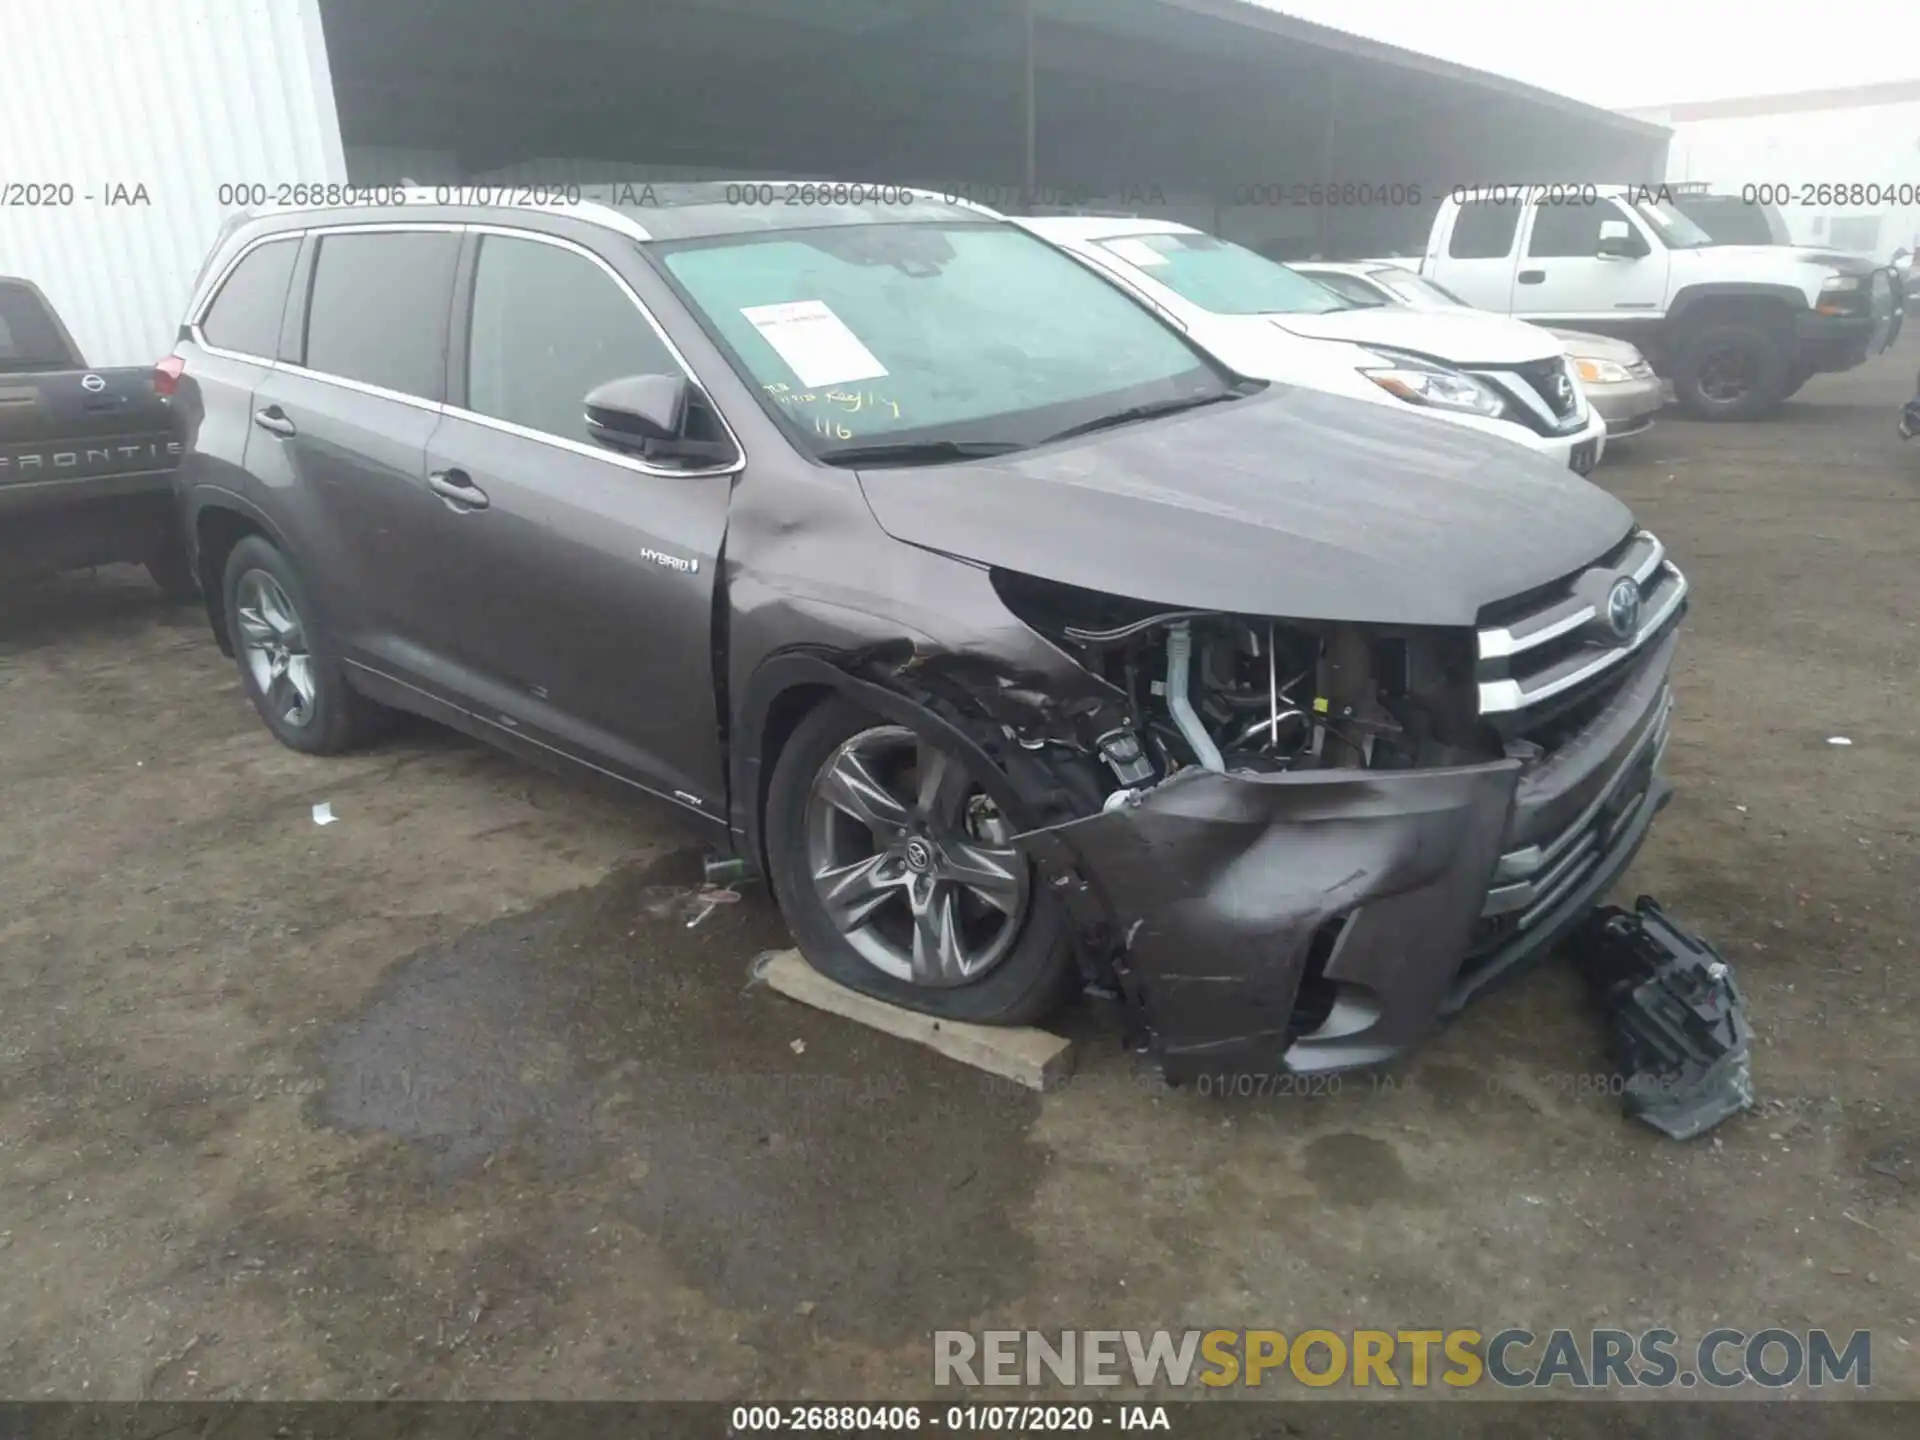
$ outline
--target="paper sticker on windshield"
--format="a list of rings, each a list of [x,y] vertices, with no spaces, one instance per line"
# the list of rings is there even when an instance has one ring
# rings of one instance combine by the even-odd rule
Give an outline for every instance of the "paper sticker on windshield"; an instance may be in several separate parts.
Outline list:
[[[835,313],[823,301],[812,300],[742,308],[741,312],[792,370],[801,383],[809,387],[831,386],[887,376],[887,370]]]
[[[1121,238],[1105,242],[1109,251],[1132,265],[1148,267],[1163,265],[1169,263],[1169,257],[1145,241],[1134,238]]]

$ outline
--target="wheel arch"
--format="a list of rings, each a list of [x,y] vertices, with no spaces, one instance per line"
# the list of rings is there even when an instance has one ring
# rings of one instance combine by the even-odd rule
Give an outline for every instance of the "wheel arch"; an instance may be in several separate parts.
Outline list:
[[[1768,328],[1785,327],[1790,341],[1795,314],[1808,310],[1805,294],[1793,286],[1782,283],[1726,281],[1695,284],[1679,290],[1667,312],[1667,346],[1677,350],[1679,335],[1707,323],[1755,318]]]
[[[986,725],[964,727],[920,699],[848,671],[846,658],[812,650],[775,655],[761,664],[747,684],[730,765],[736,831],[744,836],[743,853],[759,871],[766,874],[765,819],[773,770],[782,748],[806,715],[833,698],[845,698],[952,751],[971,769],[995,804],[1025,829],[1049,820],[1035,808],[1034,795],[1008,772],[1025,755],[1013,741]]]
[[[227,560],[233,550],[245,537],[257,535],[285,553],[288,547],[274,524],[243,496],[224,490],[194,497],[189,526],[193,547],[193,562],[210,626],[221,652],[231,658],[233,651],[225,609],[224,576]]]

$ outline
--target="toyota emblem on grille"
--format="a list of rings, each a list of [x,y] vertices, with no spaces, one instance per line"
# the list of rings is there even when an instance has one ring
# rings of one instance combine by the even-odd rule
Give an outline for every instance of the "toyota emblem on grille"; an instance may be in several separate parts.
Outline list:
[[[90,393],[101,393],[106,387],[106,383],[103,377],[97,374],[89,373],[81,381],[83,388]]]
[[[1562,371],[1554,376],[1554,399],[1558,408],[1564,410],[1572,406],[1574,395],[1572,382],[1566,372]]]
[[[1614,636],[1622,642],[1633,637],[1638,628],[1641,603],[1640,591],[1636,582],[1628,577],[1615,582],[1609,593],[1606,606],[1606,619]]]

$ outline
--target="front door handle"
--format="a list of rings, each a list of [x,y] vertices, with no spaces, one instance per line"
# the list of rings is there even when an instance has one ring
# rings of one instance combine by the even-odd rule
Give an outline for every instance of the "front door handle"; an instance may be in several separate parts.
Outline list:
[[[254,421],[259,427],[282,437],[290,437],[298,433],[294,422],[277,406],[270,406],[255,413]]]
[[[1519,284],[1538,284],[1544,282],[1546,275],[1543,270],[1523,270],[1518,273],[1517,280]]]
[[[487,494],[474,483],[469,475],[457,468],[431,473],[428,478],[429,487],[455,508],[461,510],[486,509],[490,502]]]

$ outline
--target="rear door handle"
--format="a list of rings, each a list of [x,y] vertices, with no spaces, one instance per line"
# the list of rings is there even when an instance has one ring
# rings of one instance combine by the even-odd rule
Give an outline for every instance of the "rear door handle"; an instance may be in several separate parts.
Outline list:
[[[255,413],[254,421],[256,425],[270,432],[283,437],[291,437],[297,433],[297,428],[278,406],[271,406]]]
[[[428,477],[429,488],[449,503],[451,507],[460,510],[486,509],[490,502],[486,493],[463,471],[456,468],[432,473]]]
[[[1546,277],[1544,270],[1523,270],[1518,273],[1517,280],[1519,284],[1536,284],[1543,283]]]

